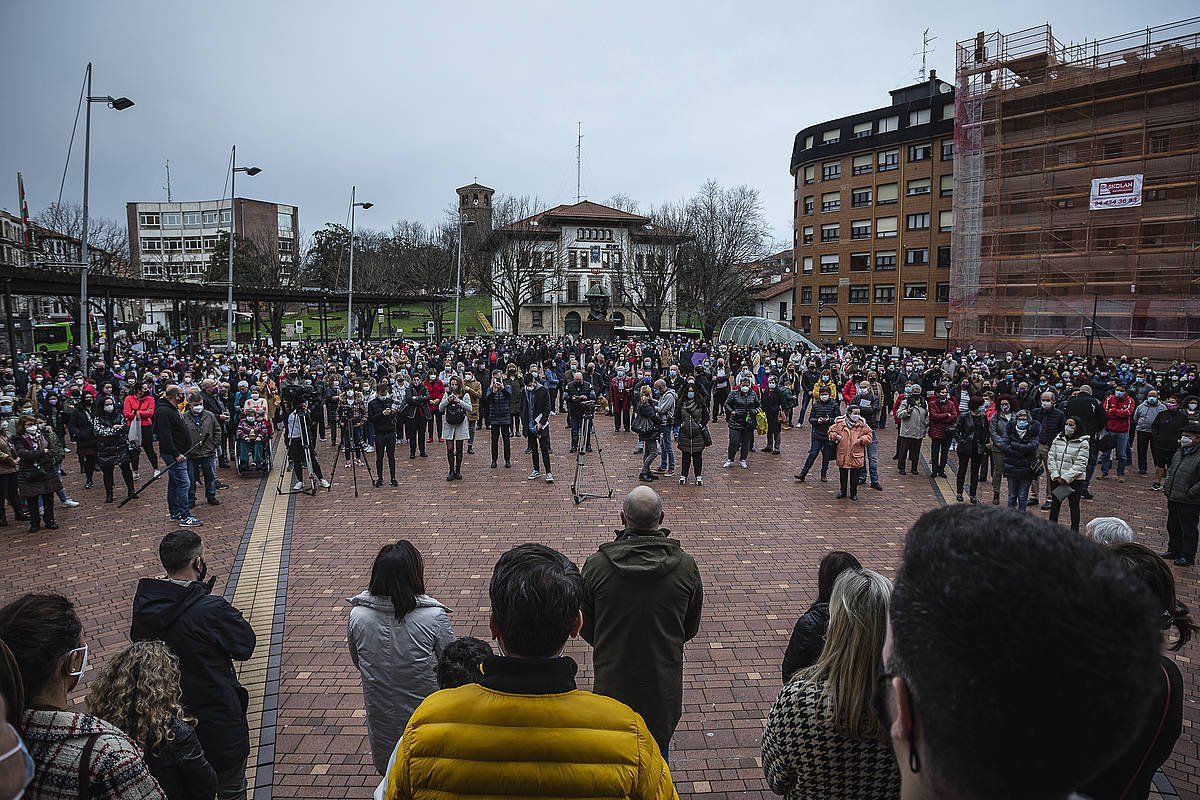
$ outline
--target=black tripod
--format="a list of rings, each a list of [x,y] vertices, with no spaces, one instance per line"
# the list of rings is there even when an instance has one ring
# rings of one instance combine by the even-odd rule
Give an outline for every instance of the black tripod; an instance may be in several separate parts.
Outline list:
[[[374,484],[374,476],[371,471],[370,465],[364,454],[363,443],[354,436],[353,427],[349,410],[343,410],[339,420],[338,425],[342,438],[342,444],[341,449],[350,465],[352,476],[352,482],[355,498],[359,497],[359,492],[357,484],[357,463],[361,460],[367,472],[369,480]],[[331,483],[337,467],[337,459],[336,456],[330,477]]]
[[[594,415],[588,414],[581,419],[580,441],[576,455],[575,473],[571,489],[574,501],[577,505],[588,499],[597,498],[612,498],[613,491],[602,456],[603,449],[600,443],[594,427]],[[591,493],[580,491],[579,487],[586,468],[586,453],[592,449],[593,443],[604,481],[605,493]]]
[[[299,416],[300,442],[304,457],[307,481],[309,486],[298,489],[290,488],[285,493],[284,486],[294,466],[290,441],[287,434],[287,427],[290,414],[284,417],[284,437],[286,460],[284,465],[280,472],[277,488],[277,494],[305,493],[315,497],[319,486],[319,479],[314,470],[312,447],[309,432],[310,421],[307,411],[297,410],[295,413]]]

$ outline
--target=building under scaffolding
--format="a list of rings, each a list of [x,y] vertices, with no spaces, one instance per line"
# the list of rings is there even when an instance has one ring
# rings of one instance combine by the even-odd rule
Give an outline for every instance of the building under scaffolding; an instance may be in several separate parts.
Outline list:
[[[1200,194],[1200,21],[1199,17],[1076,46],[1058,43],[1048,25],[1010,34],[981,34],[957,45],[953,264],[950,312],[953,343],[990,349],[1085,350],[1094,337],[1095,353],[1135,353],[1161,359],[1200,358]]]

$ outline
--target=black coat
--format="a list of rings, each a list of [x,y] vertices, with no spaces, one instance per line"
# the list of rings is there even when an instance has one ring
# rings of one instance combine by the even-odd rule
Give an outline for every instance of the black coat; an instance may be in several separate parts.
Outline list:
[[[381,397],[376,396],[367,404],[367,418],[374,426],[376,434],[392,434],[396,432],[398,417],[397,413],[383,414],[385,410],[393,407],[393,398],[389,396]]]
[[[490,384],[483,397],[482,417],[490,427],[508,426],[512,425],[512,394],[508,387],[503,384],[499,390],[494,390]]]
[[[97,449],[97,462],[101,467],[116,466],[130,462],[130,448],[128,438],[129,425],[125,420],[122,411],[115,411],[111,414],[101,414],[94,418],[93,425]]]
[[[724,407],[729,428],[737,430],[754,429],[757,423],[756,415],[760,405],[758,395],[752,390],[743,395],[739,388],[738,392],[733,390],[725,400]]]
[[[535,385],[534,389],[522,388],[519,404],[523,422],[528,424],[531,419],[542,418],[543,428],[549,418],[551,407],[548,389],[543,386]]]
[[[1082,433],[1093,435],[1104,429],[1107,420],[1100,401],[1085,392],[1080,392],[1067,400],[1064,409],[1066,417],[1076,417],[1083,423],[1085,427]]]
[[[81,451],[94,449],[97,445],[96,437],[93,428],[93,417],[94,403],[86,408],[81,405],[76,407],[67,417],[67,429],[77,449]]]
[[[174,738],[163,742],[156,748],[148,748],[144,755],[147,766],[169,800],[212,800],[216,793],[217,777],[213,768],[207,760],[195,731],[189,724],[174,718],[170,724]]]
[[[223,772],[239,764],[249,753],[249,735],[246,717],[248,694],[235,677],[232,660],[245,661],[252,656],[256,642],[254,631],[242,614],[221,597],[210,594],[206,586],[195,581],[186,586],[167,580],[141,579],[135,594],[130,635],[132,641],[163,640],[180,659],[182,703],[186,711],[197,719],[196,732],[207,760],[217,772]]]
[[[782,678],[785,683],[798,671],[815,664],[823,648],[829,622],[828,602],[816,602],[798,620],[794,628],[785,653],[782,666]]]
[[[990,449],[990,443],[989,422],[984,414],[977,415],[970,413],[966,413],[959,416],[951,430],[959,454],[963,456],[981,455],[987,453]]]
[[[415,382],[406,387],[401,414],[407,419],[414,419],[421,420],[426,419],[430,416],[429,405],[430,398],[428,389],[423,383]]]
[[[174,462],[177,456],[185,453],[192,447],[192,437],[180,412],[170,400],[161,396],[156,403],[153,419],[153,429],[159,443],[161,454],[168,467]]]

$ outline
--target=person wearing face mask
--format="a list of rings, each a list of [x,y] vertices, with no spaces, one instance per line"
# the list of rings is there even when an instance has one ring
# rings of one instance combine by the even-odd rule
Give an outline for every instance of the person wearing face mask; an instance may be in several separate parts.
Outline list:
[[[1184,425],[1189,421],[1186,411],[1180,408],[1180,398],[1173,394],[1167,396],[1163,409],[1155,418],[1151,426],[1151,450],[1155,465],[1158,469],[1157,477],[1151,488],[1154,492],[1162,489],[1162,481],[1166,478],[1166,470],[1179,446],[1178,441]]]
[[[13,447],[13,436],[6,425],[0,425],[0,528],[8,525],[7,507],[11,506],[16,520],[28,520],[28,516],[25,512],[23,504],[18,493],[18,465]]]
[[[1069,489],[1066,499],[1069,507],[1072,530],[1078,531],[1080,520],[1080,501],[1086,473],[1091,443],[1089,435],[1085,433],[1083,423],[1075,418],[1067,418],[1062,431],[1052,442],[1047,457],[1047,475],[1050,481],[1051,488],[1047,495],[1051,504],[1049,520],[1058,523],[1064,493]]]
[[[1124,476],[1127,459],[1129,433],[1135,406],[1133,399],[1127,396],[1126,387],[1122,384],[1118,384],[1110,395],[1105,398],[1102,405],[1106,420],[1100,459],[1101,479],[1108,479],[1115,451],[1117,461],[1117,482],[1124,482]]]
[[[955,451],[958,458],[958,468],[956,478],[956,500],[961,503],[965,486],[969,476],[969,496],[971,504],[978,503],[977,490],[987,467],[990,447],[989,424],[983,412],[983,398],[975,396],[969,400],[966,413],[959,416],[950,432],[956,445]]]
[[[633,378],[628,375],[626,369],[622,364],[617,370],[609,385],[609,394],[610,410],[614,419],[614,432],[620,432],[623,423],[625,432],[630,431],[632,403],[632,397],[631,393],[635,382]]]
[[[13,448],[18,466],[18,493],[25,501],[30,518],[30,532],[37,532],[43,521],[46,528],[54,530],[59,527],[54,518],[54,494],[62,488],[62,483],[47,434],[41,430],[44,425],[31,415],[24,415],[18,420]]]
[[[1031,413],[1026,409],[1020,409],[1005,430],[1004,436],[1000,439],[999,448],[1004,457],[1004,469],[1008,487],[1008,507],[1024,512],[1028,506],[1029,488],[1036,476],[1038,441],[1041,426],[1032,419]]]
[[[828,430],[839,414],[839,405],[827,389],[819,393],[815,402],[811,405],[808,415],[811,429],[810,434],[810,449],[801,472],[794,475],[795,481],[804,482],[819,453],[821,458],[820,477],[821,482],[827,482],[828,463],[834,459],[834,449],[828,438]]]
[[[36,773],[36,764],[20,734],[20,728],[24,725],[25,705],[24,689],[18,665],[9,647],[0,638],[0,797],[22,800]]]
[[[1154,421],[1165,408],[1160,399],[1158,390],[1151,388],[1145,393],[1145,397],[1136,407],[1133,416],[1132,425],[1135,430],[1138,474],[1144,476],[1148,474],[1147,455],[1152,439],[1152,428]]]
[[[196,505],[196,491],[200,476],[204,478],[206,502],[210,505],[218,505],[216,471],[215,465],[220,436],[220,426],[216,416],[206,409],[198,391],[194,391],[190,396],[185,417],[190,443],[187,462],[189,478],[189,492],[188,499],[189,509]]]
[[[211,593],[215,578],[204,582],[208,572],[202,539],[192,530],[177,530],[166,535],[159,544],[159,557],[166,574],[160,578],[140,578],[135,594],[129,635],[131,642],[162,640],[179,659],[182,692],[179,699],[186,713],[197,720],[196,731],[205,756],[217,774],[217,798],[231,800],[246,796],[245,767],[249,749],[249,731],[246,715],[246,690],[238,683],[232,661],[249,661],[256,647],[256,633],[241,613],[220,595]]]
[[[1038,407],[1032,410],[1031,416],[1041,427],[1039,438],[1038,458],[1046,479],[1046,486],[1044,494],[1045,502],[1042,506],[1042,510],[1050,511],[1051,503],[1050,492],[1055,487],[1047,469],[1048,452],[1050,445],[1062,430],[1066,419],[1065,413],[1056,407],[1057,396],[1053,390],[1047,389],[1040,394]],[[1030,505],[1038,506],[1040,477],[1034,480],[1031,490]]]
[[[991,479],[993,492],[992,505],[1000,505],[999,493],[1002,479],[1004,475],[1004,457],[1000,444],[1013,417],[1013,398],[1007,395],[998,395],[995,407],[989,418],[990,458]]]
[[[135,500],[133,475],[130,466],[130,457],[131,449],[136,447],[128,438],[129,426],[112,396],[102,396],[100,410],[93,421],[93,430],[97,443],[97,463],[102,473],[107,503],[114,502],[114,470],[119,468],[127,490],[127,499]]]
[[[520,406],[523,414],[522,422],[528,446],[527,450],[531,455],[533,468],[527,480],[535,480],[543,475],[541,467],[544,463],[546,484],[554,482],[550,457],[551,451],[551,443],[549,419],[551,408],[548,391],[537,383],[532,373],[526,373],[523,377],[524,386],[521,390]]]
[[[428,374],[427,386],[429,394],[429,415],[427,424],[426,441],[432,443],[435,430],[439,442],[444,441],[443,434],[443,412],[440,407],[441,400],[445,395],[445,383],[431,370]]]
[[[829,441],[836,447],[836,461],[839,469],[841,490],[836,498],[841,499],[848,497],[853,501],[857,501],[857,490],[860,474],[866,464],[866,448],[873,439],[873,432],[863,417],[861,408],[857,406],[850,406],[846,413],[831,425],[828,432]]]
[[[150,771],[137,744],[119,728],[95,715],[70,711],[68,695],[79,685],[87,671],[89,649],[83,637],[83,627],[70,601],[58,594],[26,594],[0,609],[0,638],[10,651],[18,669],[25,696],[25,709],[20,727],[24,745],[33,762],[32,776],[24,764],[25,795],[31,798],[91,798],[95,800],[167,800],[164,793]],[[0,749],[0,756],[13,748]]]
[[[67,416],[67,427],[76,450],[80,471],[85,477],[84,489],[93,488],[93,481],[96,464],[97,445],[93,427],[94,415],[94,400],[90,394],[85,393],[80,397],[78,405]]]
[[[720,418],[725,406],[725,402],[730,394],[730,375],[724,358],[718,358],[713,369],[711,385],[712,401],[712,410],[711,419],[714,421]]]
[[[1167,525],[1168,533],[1168,548],[1161,556],[1167,559],[1173,559],[1177,566],[1192,566],[1196,558],[1198,531],[1200,524],[1200,421],[1189,421],[1182,427],[1178,441],[1178,447],[1171,459],[1163,487],[1168,503]]]
[[[757,414],[760,406],[758,395],[751,388],[752,377],[746,375],[740,379],[737,391],[730,394],[724,404],[729,432],[729,441],[726,461],[722,468],[732,468],[735,456],[740,455],[740,466],[744,469],[748,468],[748,454],[753,446],[756,427]]]
[[[957,401],[950,397],[949,388],[943,384],[937,388],[936,395],[928,404],[929,414],[929,434],[931,441],[931,477],[946,477],[945,470],[952,439],[948,431],[959,415]]]
[[[784,396],[778,382],[778,376],[774,373],[766,375],[766,387],[761,396],[761,407],[767,419],[766,443],[763,450],[764,453],[780,454],[781,432],[786,415]]]
[[[138,384],[135,391],[125,397],[123,404],[124,417],[134,431],[131,441],[135,441],[146,456],[156,477],[160,473],[158,457],[154,447],[154,436],[153,423],[156,404],[151,385],[147,384]],[[131,463],[134,479],[138,480],[139,452],[135,449],[131,457]]]
[[[679,423],[678,447],[681,453],[681,472],[679,484],[687,484],[690,471],[694,474],[696,486],[702,485],[703,450],[712,443],[712,438],[707,426],[708,422],[708,404],[706,396],[698,389],[696,380],[688,379],[683,396],[678,406],[677,418]]]

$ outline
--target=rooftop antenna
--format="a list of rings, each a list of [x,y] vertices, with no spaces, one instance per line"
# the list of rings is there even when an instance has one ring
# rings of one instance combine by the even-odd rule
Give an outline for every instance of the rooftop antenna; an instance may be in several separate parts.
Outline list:
[[[165,192],[166,190],[168,204],[172,200],[171,193],[171,185],[170,176],[169,159],[165,163],[166,179]]]
[[[921,53],[921,66],[918,75],[918,80],[923,82],[928,79],[927,60],[928,56],[933,50],[930,44],[938,38],[929,36],[929,28],[923,30],[923,43]]]
[[[582,198],[581,191],[581,149],[582,141],[581,122],[577,122],[577,180],[576,203],[580,202]]]

